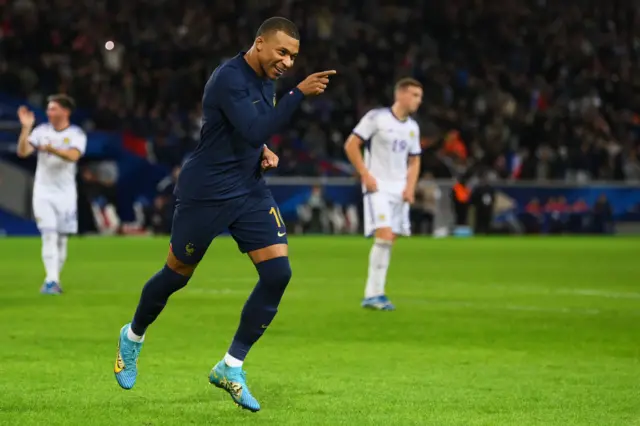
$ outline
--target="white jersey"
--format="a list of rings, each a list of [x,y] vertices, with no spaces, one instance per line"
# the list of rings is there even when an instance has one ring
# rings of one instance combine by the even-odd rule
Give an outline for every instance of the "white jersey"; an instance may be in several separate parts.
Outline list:
[[[365,150],[364,159],[366,167],[377,182],[379,191],[395,194],[401,194],[406,185],[408,166],[408,156],[421,155],[420,132],[417,122],[411,118],[402,121],[395,117],[390,108],[379,108],[368,111],[353,130],[353,133],[365,141]]]
[[[34,197],[70,197],[75,199],[77,195],[76,184],[76,163],[64,160],[50,153],[38,151],[34,188]],[[75,148],[84,154],[87,142],[86,134],[79,126],[71,125],[62,131],[56,131],[50,123],[44,123],[37,126],[32,132],[28,139],[29,143],[35,147],[47,145],[51,145],[56,148],[65,149]]]

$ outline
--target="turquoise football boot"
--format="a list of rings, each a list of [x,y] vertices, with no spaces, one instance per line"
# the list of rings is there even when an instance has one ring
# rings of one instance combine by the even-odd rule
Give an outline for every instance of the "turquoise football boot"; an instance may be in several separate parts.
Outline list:
[[[256,399],[252,396],[246,383],[245,373],[241,367],[228,367],[222,359],[212,370],[209,375],[209,382],[217,387],[227,391],[235,403],[242,408],[255,412],[260,411],[260,405]]]
[[[137,365],[138,359],[143,343],[131,341],[127,336],[130,324],[127,324],[121,328],[118,345],[117,356],[114,368],[115,377],[119,385],[124,389],[130,389],[135,385],[137,374]]]

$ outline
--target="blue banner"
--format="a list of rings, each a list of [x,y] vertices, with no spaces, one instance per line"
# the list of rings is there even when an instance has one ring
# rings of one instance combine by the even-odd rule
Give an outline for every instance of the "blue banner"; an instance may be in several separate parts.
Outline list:
[[[497,188],[515,200],[518,205],[518,213],[524,212],[525,206],[534,199],[538,199],[543,206],[552,198],[564,197],[570,205],[582,200],[590,207],[594,206],[599,197],[604,195],[612,208],[615,220],[639,221],[640,205],[640,187],[601,185],[595,184],[588,187],[555,187],[551,185],[539,186],[534,185],[528,186],[497,186]]]

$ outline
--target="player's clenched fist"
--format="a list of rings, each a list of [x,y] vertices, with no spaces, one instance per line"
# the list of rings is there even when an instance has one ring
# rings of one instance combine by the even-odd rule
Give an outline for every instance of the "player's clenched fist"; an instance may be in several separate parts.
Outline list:
[[[329,82],[329,77],[336,74],[336,70],[330,70],[312,74],[308,76],[305,80],[298,84],[297,88],[306,96],[310,96],[322,94],[326,88]]]
[[[23,127],[32,128],[35,123],[35,118],[34,113],[24,106],[21,106],[18,110],[18,117],[20,122]]]

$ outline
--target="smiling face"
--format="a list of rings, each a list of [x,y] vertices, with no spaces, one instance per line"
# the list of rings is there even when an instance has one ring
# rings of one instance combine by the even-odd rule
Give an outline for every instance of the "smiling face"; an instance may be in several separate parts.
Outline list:
[[[281,31],[274,31],[258,37],[255,42],[257,52],[260,65],[265,75],[270,79],[275,80],[279,78],[287,71],[292,68],[299,51],[300,41]]]

